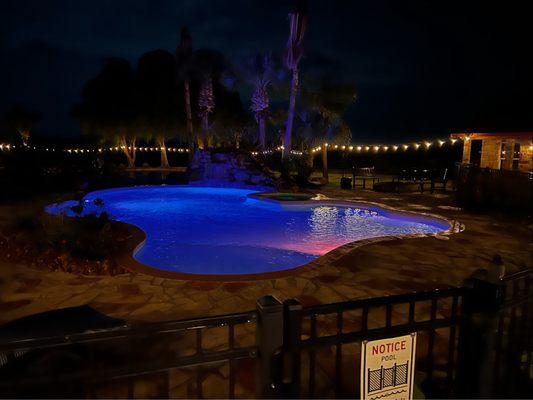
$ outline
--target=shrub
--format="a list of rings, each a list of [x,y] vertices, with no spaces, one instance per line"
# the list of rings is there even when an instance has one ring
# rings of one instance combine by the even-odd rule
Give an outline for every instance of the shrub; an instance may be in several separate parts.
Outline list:
[[[313,171],[313,167],[304,161],[302,156],[295,163],[295,170],[296,174],[295,178],[298,185],[302,187],[305,187],[309,185],[308,181]]]
[[[71,256],[91,260],[103,260],[109,258],[115,249],[116,239],[113,234],[112,224],[107,213],[103,212],[98,215],[93,214],[72,218],[61,215],[26,215],[18,218],[8,229],[11,236],[26,246],[33,246],[38,252],[54,251]]]

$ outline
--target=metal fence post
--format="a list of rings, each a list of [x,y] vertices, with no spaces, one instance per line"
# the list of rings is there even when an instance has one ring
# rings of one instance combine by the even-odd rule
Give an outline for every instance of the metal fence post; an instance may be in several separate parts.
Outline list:
[[[282,376],[282,365],[283,327],[283,305],[278,299],[273,296],[268,295],[258,299],[256,303],[258,314],[256,337],[256,342],[259,352],[258,367],[256,371],[256,394],[258,398],[278,398],[282,396],[281,378]]]
[[[457,396],[469,398],[478,397],[491,397],[491,384],[494,378],[493,374],[495,363],[494,357],[495,353],[495,336],[497,332],[498,312],[504,295],[505,285],[501,283],[495,283],[477,278],[471,278],[466,283],[470,287],[465,295],[463,303],[463,312],[459,339],[457,377]]]
[[[291,299],[284,302],[284,350],[287,356],[286,360],[288,363],[287,374],[284,378],[284,398],[298,398],[300,395],[301,358],[300,347],[302,316],[302,306],[298,300]]]

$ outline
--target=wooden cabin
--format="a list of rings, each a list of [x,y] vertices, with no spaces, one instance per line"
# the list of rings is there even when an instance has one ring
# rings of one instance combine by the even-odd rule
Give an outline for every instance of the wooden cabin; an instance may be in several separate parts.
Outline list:
[[[453,139],[459,139],[463,141],[463,163],[470,164],[484,168],[511,170],[526,172],[533,172],[533,132],[511,132],[509,133],[454,133],[449,136]]]

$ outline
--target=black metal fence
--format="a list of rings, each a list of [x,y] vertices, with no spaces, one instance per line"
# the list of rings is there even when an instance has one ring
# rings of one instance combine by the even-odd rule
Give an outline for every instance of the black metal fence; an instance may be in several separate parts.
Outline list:
[[[533,172],[525,172],[506,170],[500,170],[485,168],[481,168],[468,164],[457,164],[456,194],[458,202],[464,207],[470,209],[494,209],[501,212],[512,213],[525,213],[530,215],[533,210]]]
[[[286,322],[294,338],[287,340],[286,351],[293,356],[292,365],[294,366],[286,395],[291,397],[299,395],[306,397],[345,397],[359,393],[360,357],[361,341],[366,340],[375,340],[418,332],[417,371],[423,374],[418,377],[427,395],[451,396],[456,366],[457,338],[457,331],[461,316],[460,306],[466,289],[462,288],[452,288],[443,290],[375,298],[301,308],[294,301],[287,305]],[[437,391],[438,383],[442,387]]]
[[[57,337],[17,341],[0,345],[0,352],[3,356],[3,366],[0,370],[0,396],[5,397],[129,397],[170,397],[174,395],[181,397],[203,397],[204,382],[211,380],[224,369],[224,379],[215,379],[216,389],[216,397],[235,397],[237,377],[236,365],[245,361],[252,361],[259,356],[255,340],[249,340],[249,332],[254,333],[258,315],[256,311],[242,313],[181,321],[129,326]],[[245,397],[254,396],[253,387],[246,391],[241,389],[240,395]],[[185,383],[185,387],[180,387],[179,383]],[[250,363],[252,370],[256,366]],[[175,393],[169,392],[174,387]]]
[[[463,287],[303,307],[297,300],[288,300],[282,303],[269,295],[258,300],[256,311],[182,321],[119,327],[64,336],[0,343],[0,397],[185,397],[189,398],[312,397],[359,397],[361,341],[393,337],[417,332],[415,368],[415,397],[526,397],[533,392],[532,287],[533,272],[529,270],[508,277],[495,283],[473,278]],[[407,365],[399,364],[388,370],[370,371],[373,388],[396,384],[406,376]]]

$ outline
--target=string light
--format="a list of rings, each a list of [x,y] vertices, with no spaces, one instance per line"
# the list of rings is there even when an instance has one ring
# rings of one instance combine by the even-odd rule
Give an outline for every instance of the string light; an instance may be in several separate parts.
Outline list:
[[[124,151],[155,152],[163,150],[170,152],[186,153],[190,151],[188,148],[179,148],[162,146],[160,147],[140,147],[121,145],[120,146],[91,148],[89,147],[77,147],[60,149],[58,150],[70,154],[82,154],[112,152]],[[323,148],[340,151],[353,151],[354,149],[358,152],[364,151],[367,152],[371,150],[378,152],[381,148],[385,153],[390,149],[395,152],[400,149],[405,151],[409,149],[410,144],[394,145],[333,145],[325,142],[323,145],[312,148],[308,150],[311,154],[323,150]],[[438,139],[423,142],[426,151],[435,143],[440,147],[444,146],[448,140],[453,146],[459,139],[451,138],[446,140]],[[30,151],[56,152],[56,148],[51,146],[45,147],[24,145],[23,149]],[[285,147],[279,146],[275,148],[267,150],[249,152],[254,156],[261,154],[271,154],[275,151],[282,151]],[[15,145],[8,143],[0,143],[0,151],[9,151],[15,149]],[[296,150],[291,150],[291,154],[296,155],[303,155],[304,152]],[[413,142],[412,146],[417,150],[420,148],[421,144]],[[465,136],[463,140],[467,141],[471,140],[470,136]],[[528,150],[533,151],[533,145],[530,145]]]

